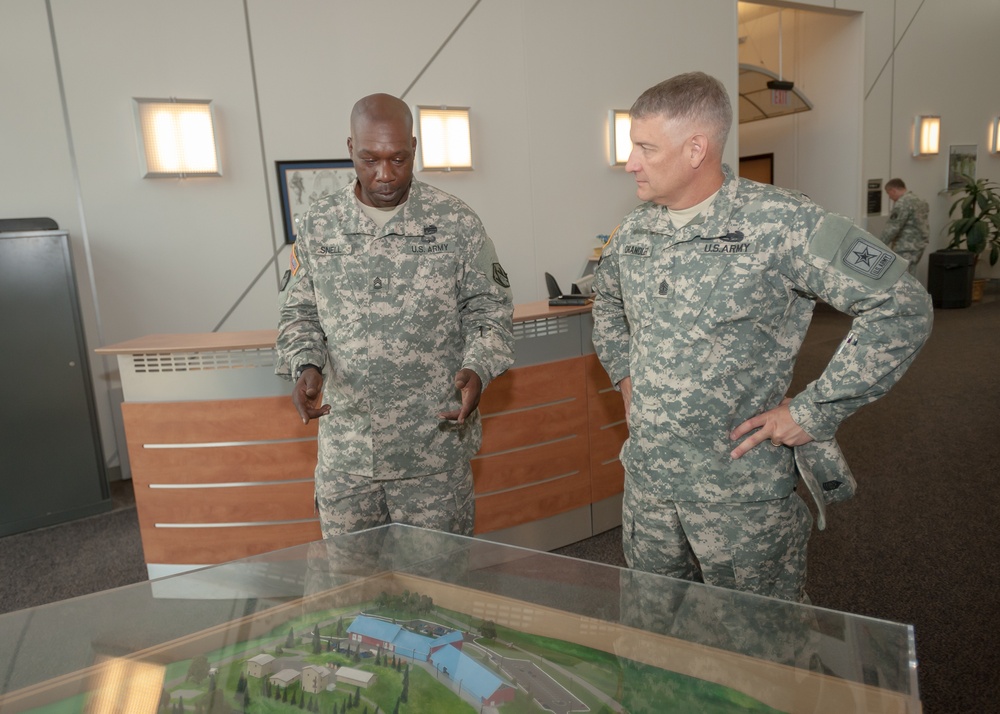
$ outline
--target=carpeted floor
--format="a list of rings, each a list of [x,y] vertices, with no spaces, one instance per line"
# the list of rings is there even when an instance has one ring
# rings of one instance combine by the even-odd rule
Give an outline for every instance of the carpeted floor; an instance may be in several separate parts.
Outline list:
[[[883,399],[857,413],[841,426],[838,436],[860,486],[856,499],[829,509],[827,531],[814,533],[810,543],[809,593],[815,605],[915,625],[920,687],[925,714],[977,714],[1000,710],[1000,659],[995,618],[1000,609],[1000,529],[996,528],[1000,489],[1000,289],[995,280],[983,301],[967,309],[936,311],[934,334],[906,377]],[[66,524],[0,538],[0,613],[142,581],[147,577],[129,482],[117,482],[113,485],[114,511]],[[847,331],[848,319],[826,308],[819,308],[799,359],[793,393],[817,376]],[[566,555],[623,566],[619,528],[555,551]]]
[[[0,613],[26,608],[143,581],[148,578],[143,553],[135,505],[130,481],[112,482],[112,511],[63,524],[0,538]]]

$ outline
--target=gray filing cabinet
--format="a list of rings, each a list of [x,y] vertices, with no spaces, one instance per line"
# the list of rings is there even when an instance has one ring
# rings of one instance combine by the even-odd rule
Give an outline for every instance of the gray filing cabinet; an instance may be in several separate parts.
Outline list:
[[[49,229],[45,231],[0,232],[0,444],[0,536],[51,525],[109,510],[111,503],[97,423],[88,359],[67,232]]]

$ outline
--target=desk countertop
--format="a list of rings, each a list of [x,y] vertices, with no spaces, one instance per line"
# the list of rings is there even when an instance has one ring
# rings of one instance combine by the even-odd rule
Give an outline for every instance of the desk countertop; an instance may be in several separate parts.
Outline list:
[[[165,353],[172,352],[195,352],[270,348],[274,346],[277,333],[276,329],[229,332],[166,334],[153,334],[98,348],[95,353],[112,355],[151,352]],[[588,313],[591,309],[590,304],[579,306],[549,306],[547,300],[519,304],[514,307],[514,322],[521,322]]]

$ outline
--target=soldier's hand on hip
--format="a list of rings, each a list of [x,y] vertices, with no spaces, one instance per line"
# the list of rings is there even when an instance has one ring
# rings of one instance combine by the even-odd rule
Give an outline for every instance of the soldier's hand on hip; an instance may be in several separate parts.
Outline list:
[[[292,396],[292,401],[304,424],[308,423],[310,419],[317,418],[329,414],[331,407],[327,404],[320,405],[322,394],[323,377],[320,371],[314,368],[304,369],[293,387]]]
[[[461,392],[462,404],[460,409],[439,413],[440,418],[448,420],[456,420],[461,425],[465,420],[478,406],[482,391],[482,381],[476,372],[467,368],[463,368],[455,375],[455,388]]]
[[[761,443],[769,441],[772,447],[791,447],[803,445],[813,440],[792,418],[788,405],[791,399],[786,397],[778,406],[749,419],[736,427],[730,435],[731,440],[737,440],[752,431],[758,430],[740,443],[730,454],[736,460]]]

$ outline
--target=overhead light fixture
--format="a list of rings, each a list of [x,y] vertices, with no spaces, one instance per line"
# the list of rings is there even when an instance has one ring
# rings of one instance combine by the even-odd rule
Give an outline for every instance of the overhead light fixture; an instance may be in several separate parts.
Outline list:
[[[915,119],[913,133],[913,156],[917,157],[938,154],[940,149],[940,117],[931,115],[918,115]]]
[[[782,91],[788,92],[794,89],[794,82],[789,80],[776,79],[767,81],[766,85],[769,90]]]
[[[992,118],[990,129],[989,149],[990,153],[1000,153],[1000,116]]]
[[[156,99],[134,98],[133,104],[139,142],[139,150],[143,178],[158,178],[204,176],[221,176],[220,164],[214,125],[214,116],[211,100]]]
[[[783,58],[783,51],[782,12],[779,8],[778,13],[778,65],[779,75],[777,79],[773,79],[767,82],[767,88],[774,93],[786,93],[794,90],[794,82],[790,80],[785,80],[782,74]],[[786,99],[785,94],[779,94],[782,100],[781,102],[773,102],[784,104]]]
[[[630,136],[630,126],[631,122],[628,110],[609,110],[609,132],[610,162],[612,166],[623,165],[627,163],[632,147]]]
[[[416,106],[417,117],[419,170],[436,171],[472,170],[470,120],[470,111],[468,107],[440,107]]]

